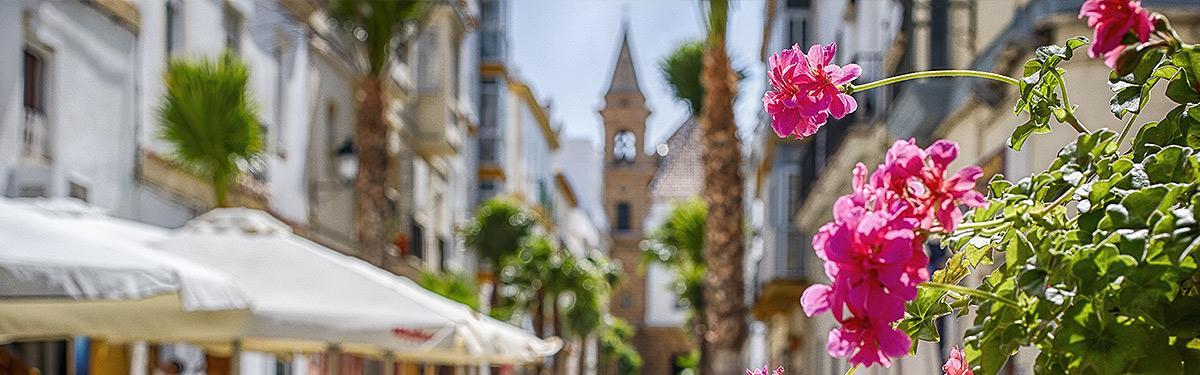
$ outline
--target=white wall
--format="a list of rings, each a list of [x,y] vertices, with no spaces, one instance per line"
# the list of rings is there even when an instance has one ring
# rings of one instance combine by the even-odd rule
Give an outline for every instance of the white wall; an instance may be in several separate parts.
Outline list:
[[[46,121],[48,125],[52,157],[48,190],[49,196],[66,196],[69,181],[87,187],[90,202],[124,215],[132,182],[135,116],[136,48],[134,34],[91,6],[74,2],[5,2],[2,17],[7,18],[0,29],[4,36],[0,41],[0,50],[3,54],[0,100],[4,125],[0,132],[0,187],[7,187],[10,170],[30,165],[20,161],[22,132],[24,127],[22,51],[27,42],[40,52],[46,62]],[[29,35],[22,31],[21,8],[29,12]]]
[[[668,327],[681,326],[686,322],[687,310],[677,306],[678,297],[674,292],[672,286],[675,276],[671,271],[658,264],[650,264],[646,267],[645,292],[645,321],[649,326]],[[655,202],[651,207],[645,219],[643,229],[643,233],[651,233],[666,220],[672,207],[670,203],[662,202]]]
[[[9,173],[8,168],[15,165],[20,155],[22,132],[23,95],[22,60],[23,36],[21,11],[23,3],[7,1],[0,3],[0,57],[0,94],[0,166],[5,166],[0,172],[0,188],[8,186]]]

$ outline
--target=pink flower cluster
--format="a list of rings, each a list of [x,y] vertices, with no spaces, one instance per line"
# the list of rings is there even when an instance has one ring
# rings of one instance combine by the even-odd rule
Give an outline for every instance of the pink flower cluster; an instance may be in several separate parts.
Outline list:
[[[815,134],[820,127],[826,124],[829,116],[840,119],[857,109],[857,102],[849,95],[842,93],[841,88],[861,75],[861,67],[855,64],[840,66],[831,64],[837,48],[836,43],[825,46],[817,44],[810,47],[807,54],[797,45],[772,55],[769,60],[769,80],[774,90],[766,93],[763,99],[765,110],[772,116],[772,126],[777,135],[784,138],[791,136],[802,138]]]
[[[1094,28],[1094,39],[1089,49],[1089,56],[1095,58],[1103,56],[1106,65],[1111,68],[1115,68],[1118,59],[1125,48],[1125,38],[1131,31],[1139,42],[1147,42],[1154,27],[1150,12],[1140,6],[1140,1],[1128,0],[1088,0],[1081,6],[1079,18],[1087,17],[1089,27]]]
[[[747,375],[780,375],[784,374],[785,370],[782,366],[777,368],[773,371],[769,372],[769,367],[765,365],[760,369],[755,368],[753,369],[747,369],[746,372]]]
[[[945,375],[974,375],[964,358],[963,352],[956,346],[952,348],[949,358],[942,368]]]
[[[851,364],[869,366],[875,364],[890,366],[891,358],[905,356],[912,342],[903,331],[894,328],[894,323],[904,317],[904,304],[917,296],[917,285],[929,279],[928,260],[922,245],[931,230],[953,231],[962,218],[960,206],[977,207],[987,204],[984,196],[972,189],[983,171],[977,166],[970,166],[951,175],[947,174],[948,165],[957,158],[958,148],[952,141],[940,140],[924,150],[912,140],[896,142],[887,153],[884,161],[869,178],[866,166],[860,163],[854,169],[853,192],[838,199],[833,206],[834,221],[823,225],[813,239],[813,247],[818,257],[825,261],[825,272],[833,283],[813,285],[804,292],[801,301],[805,313],[810,316],[829,311],[842,326],[829,333],[828,352],[835,357],[848,357]]]

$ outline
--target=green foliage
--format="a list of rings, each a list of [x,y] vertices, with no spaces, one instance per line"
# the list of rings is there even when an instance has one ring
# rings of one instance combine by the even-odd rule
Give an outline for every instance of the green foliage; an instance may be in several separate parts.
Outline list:
[[[475,279],[468,275],[450,272],[430,272],[426,271],[421,273],[419,280],[419,284],[423,287],[439,295],[468,306],[474,310],[478,310],[480,306],[479,292],[476,287]]]
[[[1125,135],[1106,130],[1083,132],[1062,150],[1048,169],[1011,183],[999,177],[989,183],[989,205],[967,213],[964,225],[941,241],[953,253],[946,265],[931,276],[934,283],[957,284],[974,272],[982,273],[978,287],[962,291],[923,285],[899,326],[918,340],[939,341],[935,319],[974,310],[976,317],[964,336],[967,359],[979,374],[995,374],[1020,347],[1033,346],[1041,351],[1034,366],[1038,373],[1122,374],[1127,373],[1194,373],[1200,369],[1200,278],[1200,224],[1200,126],[1200,52],[1193,45],[1155,42],[1128,49],[1108,79],[1115,92],[1110,110],[1118,117],[1130,116],[1127,131],[1152,97],[1151,88],[1166,79],[1168,97],[1178,105],[1163,118],[1143,125],[1126,152],[1119,147]],[[1016,150],[1031,133],[1045,131],[1050,116],[1069,122],[1076,109],[1067,102],[1059,63],[1071,58],[1071,51],[1084,43],[1074,38],[1064,46],[1043,47],[1026,66],[1017,111],[1030,113],[1031,120],[1017,129],[1009,143]]]
[[[1049,121],[1052,116],[1061,123],[1079,123],[1074,114],[1077,107],[1071,105],[1067,96],[1063,75],[1065,70],[1058,65],[1072,58],[1074,50],[1088,43],[1087,38],[1077,37],[1068,40],[1063,46],[1053,45],[1038,48],[1033,59],[1026,62],[1023,76],[1019,82],[1019,98],[1014,109],[1014,114],[1029,113],[1029,118],[1025,123],[1016,127],[1008,145],[1015,150],[1020,150],[1027,137],[1034,133],[1046,133],[1050,131]]]
[[[707,214],[707,206],[701,199],[694,199],[675,205],[664,223],[651,233],[643,249],[643,261],[647,263],[660,263],[677,275],[672,288],[683,304],[689,307],[690,319],[703,318],[703,283],[706,269],[702,253],[705,234],[705,221]]]
[[[216,205],[226,206],[228,184],[240,173],[239,162],[248,162],[259,156],[263,148],[262,134],[257,117],[257,108],[248,91],[249,73],[245,65],[233,54],[226,53],[214,60],[188,60],[174,59],[169,63],[164,79],[166,91],[158,108],[159,136],[173,147],[174,157],[182,164],[209,178],[213,185]]]
[[[415,21],[424,15],[430,2],[417,0],[363,1],[359,0],[328,0],[327,5],[328,14],[335,20],[343,25],[353,36],[361,42],[368,66],[368,71],[371,76],[377,76],[382,73],[393,52],[392,43],[401,33],[403,26],[410,21]]]
[[[600,355],[607,362],[616,362],[616,373],[624,375],[631,374],[639,374],[643,363],[641,356],[634,348],[630,342],[635,334],[634,328],[624,321],[615,317],[611,317],[599,337]]]
[[[659,64],[660,71],[676,98],[687,103],[693,115],[699,115],[702,109],[705,89],[701,83],[701,74],[703,70],[703,56],[706,46],[703,41],[690,41],[682,44]],[[738,68],[735,70],[739,81],[743,80],[747,75],[744,69]]]
[[[466,246],[476,250],[481,257],[494,265],[499,265],[502,258],[516,253],[523,240],[529,235],[535,224],[533,217],[517,202],[503,198],[492,198],[478,207],[476,217],[462,229]]]
[[[524,241],[517,252],[502,259],[500,277],[505,286],[501,291],[501,304],[493,310],[499,318],[506,320],[517,314],[525,315],[541,301],[539,297],[560,301],[558,314],[563,320],[564,333],[581,338],[601,330],[606,314],[605,304],[621,273],[616,265],[599,253],[594,253],[586,257],[580,257],[557,247],[546,237],[535,234]]]

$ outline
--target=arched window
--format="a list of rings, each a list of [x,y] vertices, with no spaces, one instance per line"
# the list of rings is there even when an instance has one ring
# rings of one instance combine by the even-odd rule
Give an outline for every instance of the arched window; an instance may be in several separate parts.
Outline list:
[[[614,136],[612,153],[614,161],[621,162],[633,162],[637,154],[637,144],[636,135],[632,132],[628,130],[624,130],[619,132]]]

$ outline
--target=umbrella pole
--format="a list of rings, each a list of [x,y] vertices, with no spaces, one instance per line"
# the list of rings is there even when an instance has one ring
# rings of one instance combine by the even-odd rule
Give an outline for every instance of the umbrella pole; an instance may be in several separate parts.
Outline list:
[[[240,375],[242,344],[241,340],[234,340],[232,343],[230,358],[230,364],[229,375]]]
[[[339,375],[341,354],[340,347],[332,344],[328,346],[326,354],[326,375]]]
[[[383,367],[382,375],[395,375],[395,359],[394,355],[390,350],[384,354],[383,364],[384,368]]]

